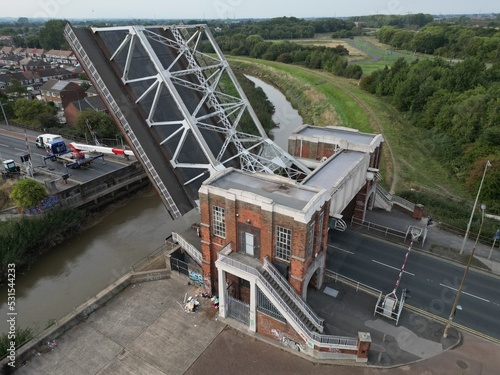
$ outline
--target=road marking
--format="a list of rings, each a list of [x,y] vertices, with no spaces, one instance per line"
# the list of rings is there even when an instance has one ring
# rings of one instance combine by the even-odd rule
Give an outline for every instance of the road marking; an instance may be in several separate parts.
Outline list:
[[[332,248],[335,249],[340,250],[347,253],[351,254],[355,254],[352,252],[338,247],[328,244],[327,246]]]
[[[392,269],[397,270],[399,271],[400,269],[386,264],[372,259],[372,261],[376,263],[387,267]],[[414,276],[416,275],[412,273],[407,271],[403,271],[403,272],[412,276]]]
[[[485,299],[481,297],[474,295],[463,291],[460,293],[468,295],[475,298],[479,299],[486,302],[490,303],[490,300]],[[441,286],[451,289],[457,292],[458,290],[450,286],[448,286],[444,284],[440,283]]]
[[[26,151],[26,147],[25,149],[14,148],[15,150],[22,151]]]
[[[11,146],[4,144],[0,144],[0,146],[4,147],[8,147],[7,148]]]

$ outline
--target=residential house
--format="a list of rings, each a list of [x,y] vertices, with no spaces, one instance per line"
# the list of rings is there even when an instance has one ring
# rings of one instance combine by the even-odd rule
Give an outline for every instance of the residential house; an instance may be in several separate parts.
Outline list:
[[[25,71],[36,71],[51,68],[51,64],[41,59],[32,59],[34,58],[27,57],[20,62],[21,66],[21,68]]]
[[[69,103],[64,109],[64,117],[66,118],[66,122],[71,125],[75,124],[80,114],[87,109],[91,109],[97,112],[107,112],[107,108],[102,100],[99,96],[91,96]]]
[[[54,102],[55,106],[59,108],[59,109],[63,109],[71,102],[85,97],[85,90],[81,87],[74,83],[67,81],[62,80],[50,79],[40,87],[42,99],[47,102]]]
[[[12,54],[16,56],[24,57],[25,55],[25,48],[19,47],[12,49]]]
[[[7,36],[3,35],[1,36],[0,37],[0,44],[4,46],[12,46],[12,36]],[[1,50],[0,52],[1,54]]]
[[[12,53],[13,49],[13,47],[11,46],[4,46],[0,48],[0,54],[3,55],[10,55]]]
[[[20,66],[20,63],[23,58],[21,56],[17,56],[10,54],[2,54],[4,55],[0,55],[0,65],[13,66]]]
[[[42,59],[44,55],[44,49],[32,48],[26,48],[25,53],[26,57],[29,57],[33,59]]]
[[[77,61],[76,57],[72,51],[54,50],[50,50],[45,53],[45,61],[52,62],[56,63],[57,64],[70,65],[74,65],[78,62]]]
[[[46,82],[52,79],[63,80],[71,79],[72,78],[76,78],[77,75],[63,68],[47,68],[49,69],[44,69],[36,71],[36,75],[41,83]]]

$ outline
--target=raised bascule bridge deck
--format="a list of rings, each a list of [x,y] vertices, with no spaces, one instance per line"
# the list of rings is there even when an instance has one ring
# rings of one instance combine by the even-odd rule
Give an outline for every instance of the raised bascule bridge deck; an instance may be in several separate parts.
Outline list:
[[[89,78],[104,101],[110,113],[145,169],[171,215],[177,219],[196,206],[198,190],[202,182],[214,172],[230,167],[251,171],[274,173],[300,181],[310,172],[308,168],[281,149],[268,138],[223,55],[206,25],[155,27],[131,26],[100,28],[73,28],[69,23],[65,29],[65,36]],[[200,52],[199,48],[202,43],[211,50],[211,54]]]

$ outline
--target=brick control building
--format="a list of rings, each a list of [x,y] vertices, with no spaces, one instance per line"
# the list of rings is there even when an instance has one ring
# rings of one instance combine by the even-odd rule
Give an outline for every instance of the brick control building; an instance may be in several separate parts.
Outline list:
[[[355,359],[359,362],[367,362],[370,337],[366,332],[363,339],[341,337],[324,334],[324,321],[305,303],[308,287],[321,288],[326,264],[329,208],[331,195],[326,189],[303,185],[286,178],[270,174],[245,172],[231,168],[216,173],[204,182],[199,190],[202,264],[204,285],[209,293],[217,293],[219,300],[219,318],[231,317],[247,325],[249,330],[280,341],[308,355],[322,359]]]
[[[201,217],[201,228],[203,263],[203,270],[206,285],[210,285],[213,293],[219,289],[218,273],[215,265],[218,252],[229,243],[233,252],[244,255],[263,264],[266,259],[276,267],[301,296],[305,299],[308,285],[321,286],[325,267],[329,201],[329,197],[324,189],[302,186],[288,179],[268,174],[253,174],[236,170],[231,168],[221,172],[204,182],[199,192]],[[231,286],[230,290],[234,297],[249,304],[250,294],[248,284],[243,280],[229,276]]]

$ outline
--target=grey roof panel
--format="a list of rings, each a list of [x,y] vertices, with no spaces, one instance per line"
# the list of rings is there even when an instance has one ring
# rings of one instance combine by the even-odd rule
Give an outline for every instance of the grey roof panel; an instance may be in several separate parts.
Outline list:
[[[366,154],[362,152],[352,151],[342,151],[319,168],[303,182],[304,185],[327,189],[335,188],[341,183],[350,170],[365,158]]]
[[[245,191],[270,199],[280,205],[298,210],[302,210],[318,192],[313,190],[305,189],[300,186],[293,183],[284,183],[282,179],[278,179],[271,175],[263,174],[255,174],[243,173],[234,169],[232,172],[225,174],[211,183],[210,185],[228,190],[233,189]]]
[[[326,128],[316,127],[305,127],[299,131],[295,134],[313,137],[321,137],[319,136],[335,138],[344,139],[352,143],[370,145],[375,137],[375,135],[346,130],[338,128],[332,128],[324,127]]]

